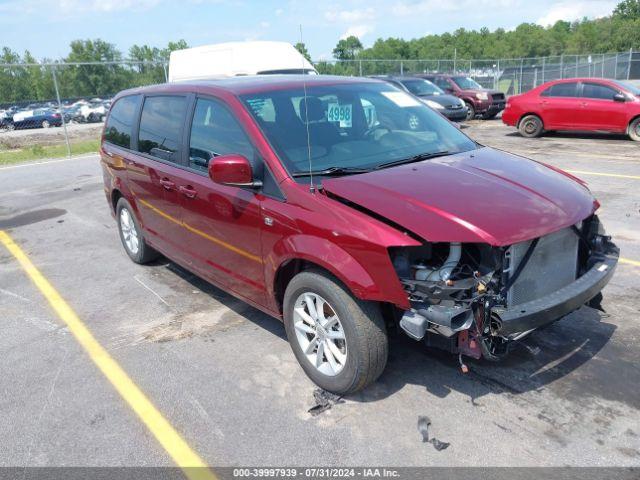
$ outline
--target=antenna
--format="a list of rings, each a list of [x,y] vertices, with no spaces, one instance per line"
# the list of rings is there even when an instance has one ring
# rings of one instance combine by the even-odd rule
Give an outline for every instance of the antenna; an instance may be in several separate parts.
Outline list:
[[[306,84],[305,71],[305,58],[301,53],[302,67],[303,83],[304,105],[305,121],[307,141],[308,161],[309,166],[310,188],[310,193],[315,193],[315,188],[313,180],[312,157],[311,152],[310,137],[308,117],[307,96]],[[300,23],[299,27],[300,33],[300,43],[304,45],[302,34],[302,26]]]

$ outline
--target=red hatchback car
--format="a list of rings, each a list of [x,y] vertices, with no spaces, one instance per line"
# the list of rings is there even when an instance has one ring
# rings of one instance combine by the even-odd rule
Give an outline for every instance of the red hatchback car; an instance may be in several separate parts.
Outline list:
[[[559,130],[564,131],[584,131],[628,134],[634,141],[640,141],[640,89],[623,81],[589,78],[577,78],[548,82],[526,93],[510,97],[502,116],[503,123],[517,128],[524,137],[537,137],[545,131]]]
[[[106,197],[117,222],[124,250],[135,263],[147,263],[160,254],[282,321],[294,354],[309,377],[324,389],[341,394],[354,392],[374,381],[386,367],[388,328],[395,328],[430,346],[438,345],[460,355],[496,360],[505,356],[512,341],[571,312],[595,297],[608,282],[617,264],[618,250],[606,235],[595,213],[599,205],[582,182],[557,169],[481,146],[414,97],[380,80],[338,77],[289,75],[254,77],[160,85],[122,92],[115,98],[105,125],[101,151]]]

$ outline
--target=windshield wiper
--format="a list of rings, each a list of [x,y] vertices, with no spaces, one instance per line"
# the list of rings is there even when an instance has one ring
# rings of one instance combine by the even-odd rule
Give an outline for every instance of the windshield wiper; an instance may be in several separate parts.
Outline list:
[[[362,168],[356,167],[340,167],[335,166],[322,170],[293,172],[292,175],[294,177],[304,177],[313,175],[324,176],[342,175],[364,173],[371,171],[371,169]]]
[[[380,164],[375,167],[376,170],[395,166],[405,164],[421,161],[438,157],[449,155],[450,152],[445,150],[445,151],[434,152],[428,153],[423,153],[390,162]]]

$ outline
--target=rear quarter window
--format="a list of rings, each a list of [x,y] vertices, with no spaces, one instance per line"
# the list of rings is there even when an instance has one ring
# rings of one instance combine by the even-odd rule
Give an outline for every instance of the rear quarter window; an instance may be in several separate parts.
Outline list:
[[[134,118],[140,99],[140,95],[134,95],[121,98],[114,104],[107,119],[104,138],[106,142],[125,148],[130,148],[132,130],[135,119]]]

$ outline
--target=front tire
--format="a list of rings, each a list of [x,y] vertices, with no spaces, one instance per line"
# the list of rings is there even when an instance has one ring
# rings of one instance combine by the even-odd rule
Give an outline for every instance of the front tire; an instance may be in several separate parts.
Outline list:
[[[383,318],[378,304],[360,300],[352,296],[335,277],[322,271],[310,270],[297,274],[286,288],[283,305],[284,321],[288,340],[298,361],[309,378],[324,390],[341,395],[354,393],[373,383],[380,375],[386,366],[388,351],[388,342]]]
[[[629,135],[632,140],[640,142],[640,117],[638,117],[631,122],[629,126]]]
[[[157,258],[160,255],[146,243],[142,231],[131,206],[125,198],[120,198],[116,207],[116,215],[120,237],[124,248],[126,252],[133,262],[140,264],[145,264]]]
[[[541,118],[536,115],[527,115],[521,119],[518,126],[519,131],[522,136],[528,138],[533,138],[538,137],[542,134],[544,126]]]
[[[472,120],[475,118],[476,114],[475,108],[472,103],[464,101],[467,108],[467,114],[466,119],[467,121]]]
[[[50,123],[46,120],[43,120],[41,124],[42,128],[47,129],[50,127]]]

